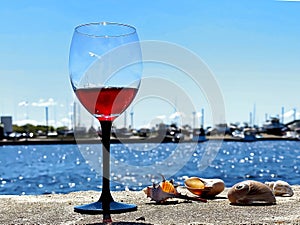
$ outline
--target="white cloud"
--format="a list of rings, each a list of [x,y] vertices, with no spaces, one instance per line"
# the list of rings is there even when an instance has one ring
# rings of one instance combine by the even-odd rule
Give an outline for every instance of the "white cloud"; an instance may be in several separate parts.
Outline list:
[[[162,120],[166,119],[166,115],[160,115],[155,118]]]
[[[55,122],[54,125],[56,127],[60,127],[65,126],[69,128],[70,130],[72,126],[73,125],[71,119],[69,118],[63,118],[61,119],[60,120]]]
[[[202,117],[202,113],[201,112],[197,112],[196,114],[197,118],[201,118]]]
[[[57,102],[55,102],[53,98],[49,98],[49,99],[45,101],[44,99],[40,99],[38,102],[34,102],[33,101],[32,106],[37,107],[43,107],[52,106],[57,104]]]
[[[294,116],[294,114],[296,118],[299,118],[300,116],[300,112],[295,112],[294,110],[290,110],[288,111],[283,114],[284,116],[284,118],[288,119],[292,119]]]
[[[20,126],[23,126],[27,124],[31,124],[35,126],[40,124],[42,123],[37,122],[39,121],[28,119],[23,119],[25,120],[21,120],[13,121],[13,124]]]
[[[184,115],[184,113],[180,112],[176,112],[172,114],[168,117],[171,119],[175,119],[181,117],[185,116]]]
[[[284,117],[289,117],[294,115],[294,110],[289,110],[291,111],[288,111],[284,113]]]
[[[19,102],[18,105],[19,106],[28,106],[28,101],[21,101],[23,102]]]

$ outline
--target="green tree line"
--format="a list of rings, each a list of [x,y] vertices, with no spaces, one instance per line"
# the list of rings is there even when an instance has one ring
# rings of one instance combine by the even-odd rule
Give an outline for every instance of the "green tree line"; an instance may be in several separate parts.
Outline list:
[[[50,132],[59,131],[68,130],[68,128],[66,127],[62,127],[54,128],[53,126],[39,125],[26,124],[22,126],[14,125],[13,126],[13,130],[14,132],[23,133],[35,133],[41,132],[46,133],[47,131]]]

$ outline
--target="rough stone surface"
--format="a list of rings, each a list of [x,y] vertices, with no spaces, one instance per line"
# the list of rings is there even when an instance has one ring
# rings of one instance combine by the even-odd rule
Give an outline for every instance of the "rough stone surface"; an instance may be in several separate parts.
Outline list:
[[[226,199],[228,188],[215,199],[210,200],[206,203],[186,201],[179,199],[170,199],[167,204],[156,204],[150,201],[142,191],[134,192],[128,191],[112,193],[115,200],[138,205],[138,211],[112,215],[113,224],[130,224],[135,225],[144,224],[189,224],[193,225],[202,224],[300,224],[300,186],[293,186],[294,193],[294,197],[276,197],[277,204],[269,206],[236,206],[230,205],[227,197]],[[0,196],[1,205],[0,210],[0,224],[61,224],[65,225],[72,224],[102,224],[102,215],[84,215],[76,213],[72,210],[74,206],[93,202],[98,200],[100,193],[93,191],[75,192],[67,194],[57,194],[33,196],[20,196],[4,195]]]

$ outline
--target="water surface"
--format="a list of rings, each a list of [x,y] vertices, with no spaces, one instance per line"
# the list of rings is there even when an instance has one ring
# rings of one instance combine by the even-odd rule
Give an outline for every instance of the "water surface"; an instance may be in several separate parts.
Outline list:
[[[127,189],[134,190],[140,190],[144,187],[160,180],[160,173],[182,184],[185,176],[197,176],[205,178],[222,178],[228,188],[241,180],[251,179],[263,182],[282,179],[292,184],[300,184],[300,142],[294,141],[260,141],[250,143],[236,142],[223,142],[217,151],[209,149],[209,142],[194,144],[190,143],[176,144],[115,144],[111,146],[111,190],[122,190]],[[74,145],[34,145],[30,146],[0,146],[0,194],[12,194],[16,195],[27,194],[64,193],[82,190],[101,190],[101,156],[100,145],[84,145],[80,146]]]

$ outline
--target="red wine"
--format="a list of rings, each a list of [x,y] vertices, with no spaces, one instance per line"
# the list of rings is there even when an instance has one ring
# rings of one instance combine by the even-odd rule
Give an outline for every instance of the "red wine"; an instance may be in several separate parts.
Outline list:
[[[138,88],[120,87],[105,87],[101,88],[85,88],[77,89],[75,92],[77,96],[80,101],[90,113],[96,116],[99,121],[112,121],[124,111],[130,104],[134,98],[137,92]]]

